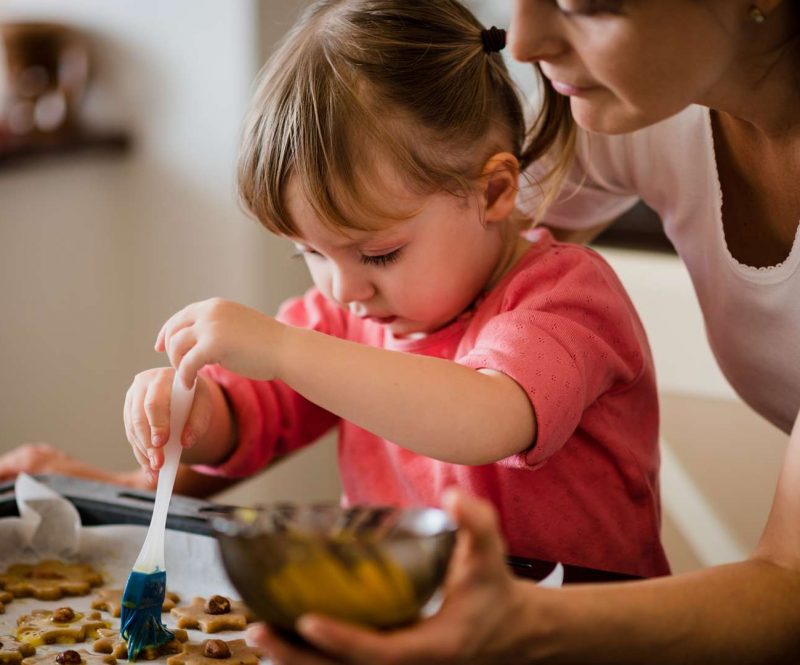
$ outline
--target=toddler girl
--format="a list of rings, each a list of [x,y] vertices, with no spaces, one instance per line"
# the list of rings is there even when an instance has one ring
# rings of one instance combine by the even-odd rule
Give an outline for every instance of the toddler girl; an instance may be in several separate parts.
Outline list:
[[[271,231],[292,241],[306,262],[316,287],[283,305],[276,319],[234,302],[215,299],[189,305],[166,321],[156,340],[188,386],[197,378],[196,400],[183,435],[184,459],[206,473],[235,477],[251,475],[337,426],[345,504],[437,505],[446,486],[458,485],[495,503],[511,554],[649,576],[669,572],[659,537],[657,405],[653,366],[642,327],[619,281],[600,256],[583,247],[556,243],[545,230],[523,237],[524,220],[515,215],[518,176],[532,156],[522,154],[525,129],[521,104],[500,56],[504,32],[486,29],[456,0],[322,0],[310,8],[265,67],[246,128],[239,175],[241,195],[250,211]],[[126,432],[140,463],[151,473],[159,468],[168,431],[171,367],[138,374],[126,395]]]

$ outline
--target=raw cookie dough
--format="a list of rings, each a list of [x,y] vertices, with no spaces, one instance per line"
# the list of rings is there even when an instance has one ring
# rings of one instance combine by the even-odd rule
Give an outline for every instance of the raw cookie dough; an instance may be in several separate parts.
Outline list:
[[[91,604],[91,609],[102,610],[110,613],[113,617],[120,618],[121,612],[123,589],[100,589]],[[162,612],[167,612],[174,608],[179,601],[180,603],[180,597],[174,592],[167,591],[164,602],[162,606]]]
[[[13,564],[0,577],[0,586],[16,597],[32,596],[40,600],[59,600],[63,595],[75,596],[88,595],[92,587],[102,585],[102,576],[87,564],[68,564],[60,561],[46,560],[33,565],[25,564]]]
[[[36,652],[35,647],[29,644],[17,641],[13,636],[0,635],[0,664],[5,665],[19,665],[23,658],[33,656]]]
[[[92,654],[88,653],[85,649],[74,650],[70,649],[59,652],[52,652],[46,653],[33,657],[27,658],[22,661],[22,665],[114,665],[116,662],[113,656]]]
[[[246,644],[245,640],[241,639],[229,641],[214,639],[209,639],[200,644],[185,644],[183,654],[172,656],[167,659],[167,665],[258,665],[259,659],[256,650]]]
[[[86,613],[75,612],[72,608],[62,607],[53,611],[41,609],[35,610],[18,618],[16,636],[18,640],[36,646],[55,643],[66,644],[71,644],[84,641],[88,638],[94,638],[100,628],[109,628],[111,624],[102,620],[99,612],[95,611]]]
[[[245,630],[247,623],[254,621],[254,614],[240,601],[233,601],[223,596],[215,595],[206,600],[202,597],[195,597],[189,605],[172,609],[170,613],[178,619],[177,623],[178,627],[188,629],[200,628],[203,632],[212,633],[224,630]]]
[[[9,603],[13,600],[14,596],[9,592],[0,590],[0,614],[5,613],[5,604]]]
[[[127,641],[121,638],[118,630],[100,629],[98,632],[99,638],[93,643],[92,648],[95,652],[113,655],[117,659],[128,660]],[[188,633],[181,629],[170,629],[176,638],[159,647],[145,647],[139,654],[138,659],[153,660],[162,656],[181,653],[183,649],[182,643],[188,641]]]

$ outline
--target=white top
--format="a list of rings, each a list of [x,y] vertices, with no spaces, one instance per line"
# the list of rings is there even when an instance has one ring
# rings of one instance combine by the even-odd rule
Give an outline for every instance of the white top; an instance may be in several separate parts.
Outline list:
[[[615,218],[641,198],[661,216],[665,232],[688,268],[705,320],[708,339],[718,363],[729,382],[746,403],[785,432],[789,431],[800,408],[800,253],[799,229],[787,259],[773,267],[757,268],[741,264],[728,251],[722,223],[722,196],[716,164],[709,109],[694,105],[667,120],[633,133],[615,136],[579,133],[577,162],[558,200],[547,212],[546,223],[555,227],[575,229],[592,227]],[[532,210],[539,188],[529,185],[521,206]]]

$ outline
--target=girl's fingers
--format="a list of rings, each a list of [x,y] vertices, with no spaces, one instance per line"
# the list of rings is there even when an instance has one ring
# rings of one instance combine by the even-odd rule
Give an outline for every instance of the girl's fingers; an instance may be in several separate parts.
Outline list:
[[[143,407],[144,396],[146,389],[138,380],[134,380],[134,384],[131,388],[131,394],[128,419],[129,423],[130,432],[128,436],[133,446],[146,458],[148,457],[148,450],[150,446],[150,429],[148,419]],[[149,468],[153,465],[148,461],[146,466]]]
[[[195,343],[181,359],[180,365],[177,366],[182,381],[185,387],[189,388],[193,385],[201,368],[208,364],[212,364],[218,361],[211,358],[203,343]]]
[[[133,384],[126,393],[125,401],[123,411],[123,416],[125,427],[126,435],[135,457],[140,466],[147,474],[151,474],[150,461],[140,449],[133,429],[131,413],[133,398],[134,388]]]
[[[197,342],[196,332],[194,327],[187,327],[179,330],[167,339],[166,350],[171,365],[178,370],[183,379],[183,371],[182,366],[184,358],[195,346]],[[192,384],[183,383],[188,387]]]
[[[194,304],[185,307],[170,317],[162,326],[158,333],[155,348],[156,351],[162,352],[169,349],[171,336],[180,330],[194,324],[194,317],[192,313],[195,306]]]
[[[172,368],[161,368],[152,378],[143,397],[143,408],[147,418],[149,435],[148,448],[162,448],[168,440],[170,433],[170,410],[171,387],[173,372]]]

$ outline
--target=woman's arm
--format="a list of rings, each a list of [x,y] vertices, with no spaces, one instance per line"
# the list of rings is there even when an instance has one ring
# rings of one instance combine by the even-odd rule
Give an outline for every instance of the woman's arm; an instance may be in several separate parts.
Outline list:
[[[386,633],[368,631],[320,617],[306,616],[297,626],[305,638],[328,653],[328,659],[316,659],[264,631],[257,636],[266,649],[283,656],[286,663],[345,663],[387,665],[522,663],[595,663],[704,664],[788,663],[800,660],[800,418],[797,418],[768,523],[755,555],[749,560],[682,575],[639,582],[573,586],[558,590],[540,589],[527,581],[512,580],[502,564],[495,523],[487,518],[488,504],[459,496],[452,513],[461,525],[458,548],[449,572],[444,604],[438,613],[412,627]]]
[[[13,480],[21,473],[36,474],[54,474],[104,482],[142,490],[155,490],[155,484],[149,481],[145,472],[140,468],[131,471],[117,472],[94,466],[73,457],[50,444],[39,443],[35,444],[23,444],[0,456],[0,481]],[[205,498],[229,488],[241,480],[209,476],[197,473],[187,466],[180,465],[176,479],[175,488],[176,493],[199,498]]]

